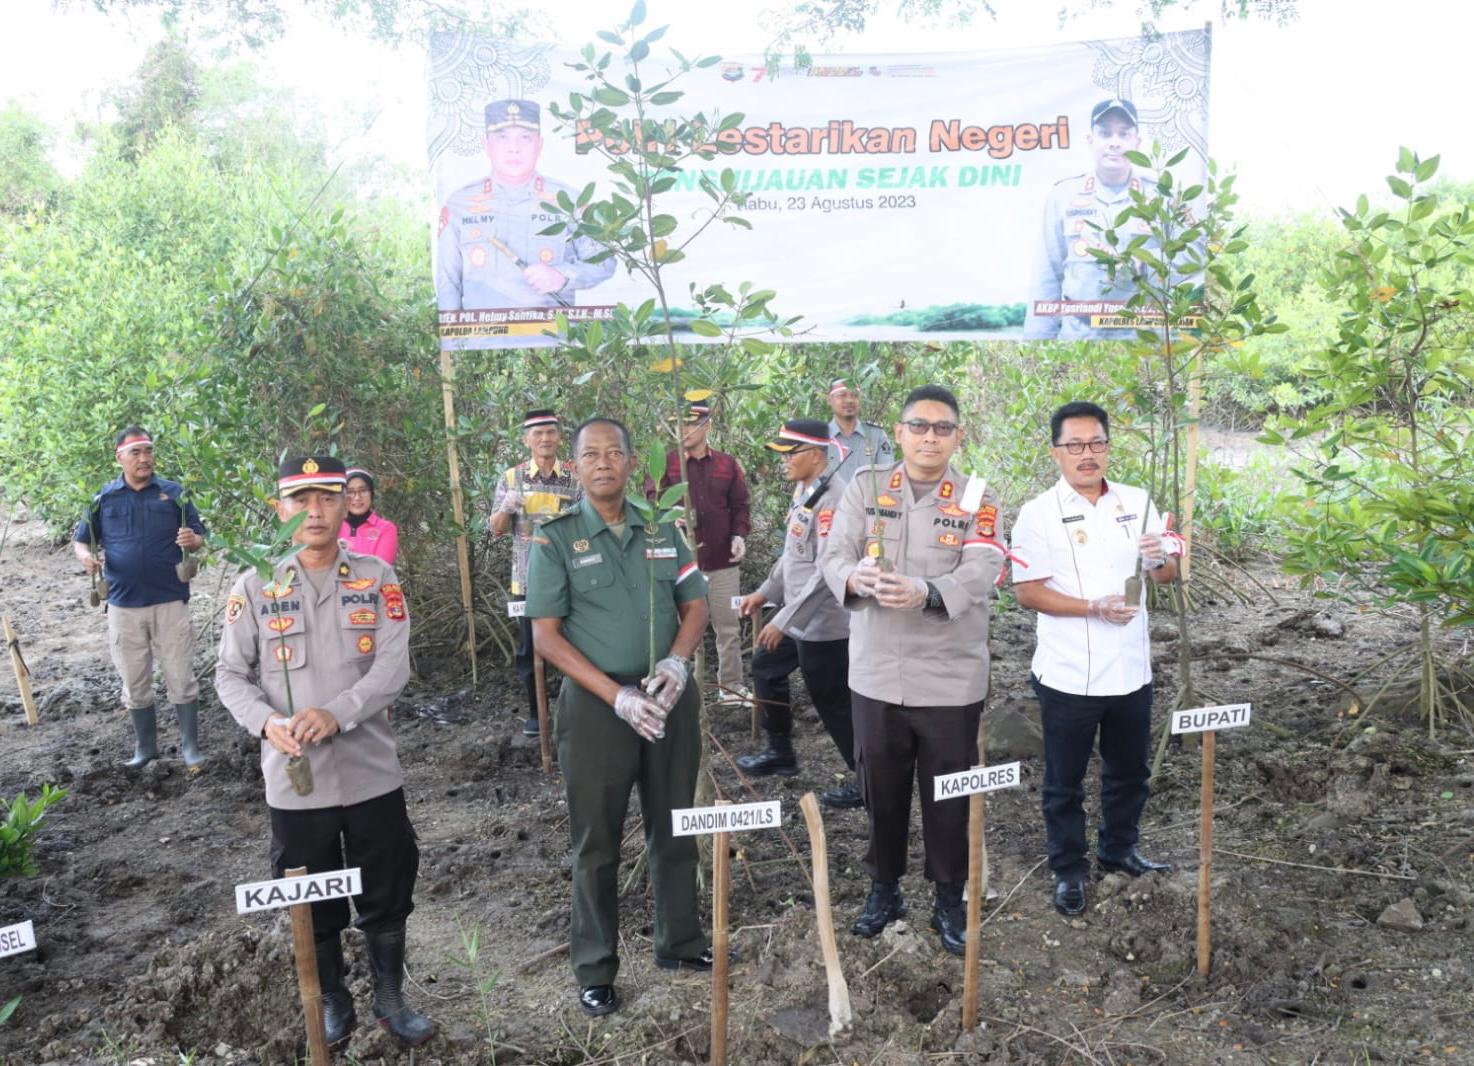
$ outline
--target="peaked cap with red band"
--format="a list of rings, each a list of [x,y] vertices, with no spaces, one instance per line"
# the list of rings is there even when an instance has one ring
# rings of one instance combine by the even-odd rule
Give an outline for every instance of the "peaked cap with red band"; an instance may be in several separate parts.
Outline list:
[[[130,433],[115,447],[116,454],[120,455],[127,449],[138,444],[144,444],[153,445],[153,439],[145,432],[143,433]]]
[[[851,387],[844,378],[833,380],[829,387],[829,395],[832,396],[839,392],[850,390]]]
[[[810,419],[792,419],[785,422],[781,430],[763,446],[769,450],[785,454],[790,454],[804,447],[827,447],[831,442],[826,424],[818,420]]]
[[[344,489],[347,479],[347,471],[342,459],[329,456],[309,456],[286,459],[280,466],[278,472],[278,495],[285,497],[309,488],[314,488],[341,493]]]
[[[522,426],[524,431],[541,426],[550,425],[556,426],[560,424],[558,416],[552,409],[537,409],[526,412]]]

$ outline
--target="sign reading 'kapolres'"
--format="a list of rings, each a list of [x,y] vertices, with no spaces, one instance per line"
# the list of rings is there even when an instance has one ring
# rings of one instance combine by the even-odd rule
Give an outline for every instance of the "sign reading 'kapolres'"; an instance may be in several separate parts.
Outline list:
[[[1133,292],[1128,277],[1112,284],[1093,253],[1136,191],[1150,191],[1157,179],[1125,158],[1155,141],[1188,153],[1177,173],[1179,187],[1203,184],[1206,166],[1210,35],[1205,30],[1008,51],[820,57],[803,66],[746,55],[684,73],[669,87],[686,95],[650,109],[653,118],[708,116],[710,160],[691,157],[672,173],[657,210],[678,221],[669,241],[674,248],[710,215],[710,187],[747,195],[739,212],[753,227],[709,226],[664,273],[670,294],[724,279],[776,290],[775,312],[804,315],[803,341],[995,338],[1117,339],[1135,334],[1118,312]],[[570,124],[553,117],[549,106],[590,91],[577,50],[597,27],[569,26],[567,40],[549,44],[442,33],[431,38],[429,151],[434,189],[434,269],[442,347],[454,349],[514,347],[555,343],[544,335],[560,312],[571,322],[608,317],[620,301],[634,308],[654,294],[643,279],[618,268],[595,240],[553,229],[590,182],[598,199],[611,189],[606,153],[629,153],[586,120]],[[686,341],[695,307],[672,307],[672,323]]]

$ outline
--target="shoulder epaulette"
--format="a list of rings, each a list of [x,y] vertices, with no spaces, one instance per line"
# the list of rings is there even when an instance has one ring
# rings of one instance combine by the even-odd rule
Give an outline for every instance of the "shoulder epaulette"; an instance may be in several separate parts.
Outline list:
[[[561,521],[576,513],[570,508],[547,517],[541,524],[545,527],[555,522]]]

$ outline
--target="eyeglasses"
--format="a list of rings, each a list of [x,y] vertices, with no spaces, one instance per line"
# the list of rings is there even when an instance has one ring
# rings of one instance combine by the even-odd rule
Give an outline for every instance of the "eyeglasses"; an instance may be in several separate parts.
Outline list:
[[[959,427],[958,423],[947,421],[939,421],[933,422],[921,419],[912,419],[902,422],[914,435],[923,436],[930,432],[941,438],[950,437]]]
[[[1106,439],[1095,439],[1088,442],[1072,441],[1054,445],[1063,448],[1071,455],[1082,455],[1088,447],[1089,451],[1094,454],[1101,454],[1109,448],[1110,442]]]

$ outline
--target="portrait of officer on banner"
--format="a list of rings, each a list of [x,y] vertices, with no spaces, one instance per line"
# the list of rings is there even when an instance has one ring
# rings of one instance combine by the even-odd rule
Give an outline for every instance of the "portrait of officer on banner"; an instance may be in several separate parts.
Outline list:
[[[438,310],[544,307],[572,307],[578,292],[607,280],[616,268],[612,258],[590,263],[600,249],[598,243],[563,232],[546,236],[540,232],[564,218],[554,206],[560,191],[576,197],[576,191],[537,172],[543,145],[540,105],[526,99],[505,99],[486,105],[484,146],[491,173],[455,191],[441,209],[437,226],[436,287]]]
[[[1126,154],[1141,150],[1136,107],[1131,100],[1115,97],[1098,102],[1091,110],[1087,142],[1093,159],[1090,172],[1059,180],[1048,196],[1042,218],[1042,239],[1032,276],[1024,333],[1024,339],[1130,339],[1132,327],[1114,328],[1100,326],[1099,318],[1116,310],[1069,314],[1058,305],[1101,302],[1118,306],[1131,298],[1135,289],[1129,274],[1119,271],[1112,285],[1106,265],[1090,253],[1093,248],[1105,248],[1105,232],[1114,227],[1119,214],[1132,205],[1132,191],[1149,190],[1156,176],[1133,166]],[[1133,219],[1127,227],[1141,225]]]

